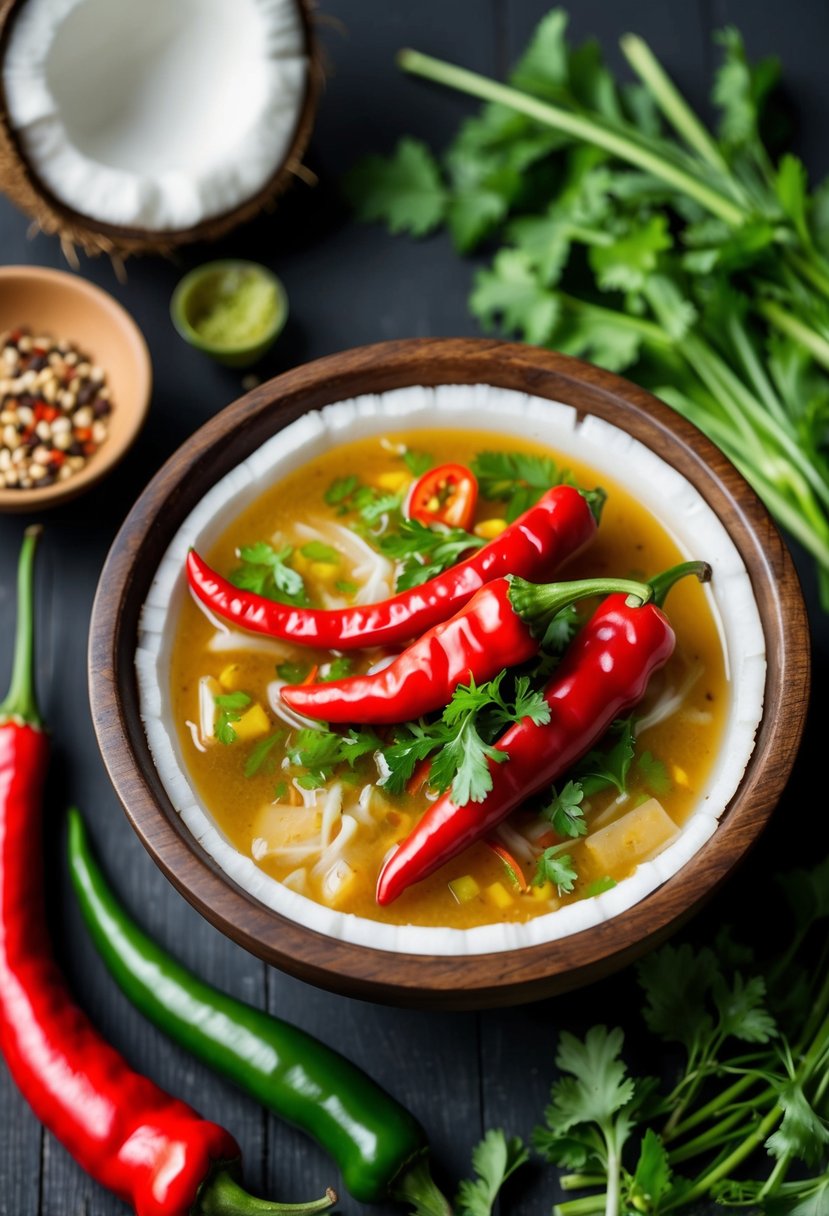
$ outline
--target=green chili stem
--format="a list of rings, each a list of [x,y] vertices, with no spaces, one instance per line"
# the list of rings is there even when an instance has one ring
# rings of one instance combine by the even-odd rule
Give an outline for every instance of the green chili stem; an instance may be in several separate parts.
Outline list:
[[[677,582],[686,577],[693,575],[702,583],[710,581],[712,572],[709,564],[701,561],[692,561],[679,564],[648,580],[653,592],[653,601],[657,606],[662,606],[669,592]]]
[[[550,626],[556,616],[566,608],[580,599],[617,593],[633,597],[642,604],[649,601],[653,594],[650,584],[625,579],[590,579],[544,584],[535,584],[509,574],[509,599],[514,611],[528,623],[534,636],[539,637],[543,647]]]
[[[296,1204],[271,1202],[254,1197],[244,1190],[226,1170],[219,1170],[212,1175],[201,1188],[196,1203],[197,1216],[307,1216],[328,1210],[337,1202],[337,1194],[329,1188],[324,1196],[316,1200]]]
[[[602,513],[607,497],[606,491],[599,486],[592,490],[579,489],[579,491],[587,503],[592,513],[597,524],[600,522]]]
[[[34,673],[34,558],[39,536],[42,530],[39,524],[26,528],[19,558],[17,582],[17,616],[12,673],[9,690],[5,699],[0,704],[0,718],[9,717],[17,718],[34,727],[42,727],[42,720],[37,703]]]

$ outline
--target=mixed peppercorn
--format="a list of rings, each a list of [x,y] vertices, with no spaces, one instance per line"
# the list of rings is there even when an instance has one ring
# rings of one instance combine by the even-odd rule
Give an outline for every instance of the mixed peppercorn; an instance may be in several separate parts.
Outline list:
[[[22,327],[0,336],[0,488],[25,490],[44,487],[69,478],[81,470],[107,437],[112,406],[105,371],[69,341],[44,335],[34,335]]]

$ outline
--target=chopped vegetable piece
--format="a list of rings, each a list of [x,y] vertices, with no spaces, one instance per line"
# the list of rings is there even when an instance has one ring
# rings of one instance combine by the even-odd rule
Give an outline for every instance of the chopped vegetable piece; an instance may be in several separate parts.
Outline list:
[[[588,836],[583,846],[595,870],[604,873],[624,873],[658,853],[679,834],[679,829],[655,797],[651,799]]]
[[[498,536],[508,527],[508,522],[504,519],[496,517],[488,519],[477,524],[473,529],[474,535],[487,540],[493,539]]]
[[[215,705],[219,711],[215,721],[214,728],[215,737],[225,745],[233,744],[237,737],[235,726],[240,720],[246,708],[250,705],[252,698],[246,692],[238,691],[236,692],[216,695],[214,699]]]
[[[469,902],[480,894],[480,886],[470,874],[448,882],[449,889],[459,903]]]
[[[501,910],[505,910],[514,903],[513,897],[501,882],[496,881],[484,888],[482,893],[485,900],[495,907]]]

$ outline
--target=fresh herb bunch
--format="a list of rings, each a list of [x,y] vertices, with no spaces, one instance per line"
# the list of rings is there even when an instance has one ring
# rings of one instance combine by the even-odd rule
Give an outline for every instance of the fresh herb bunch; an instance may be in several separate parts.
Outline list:
[[[829,367],[829,180],[810,193],[803,163],[787,152],[775,163],[764,139],[771,95],[780,71],[774,59],[748,64],[740,34],[731,28],[717,36],[724,56],[712,92],[721,120],[713,135],[685,102],[643,40],[631,35],[622,40],[623,51],[639,82],[618,84],[592,41],[572,50],[565,41],[566,15],[556,9],[544,18],[506,85],[413,51],[400,52],[401,68],[483,100],[482,112],[466,121],[439,161],[424,144],[404,138],[391,158],[368,157],[349,174],[346,188],[362,219],[384,221],[392,231],[422,236],[445,224],[462,253],[488,242],[496,248],[491,267],[477,273],[469,307],[487,329],[496,322],[532,342],[591,359],[612,370],[625,370],[704,430],[745,475],[784,527],[815,556],[825,605],[829,606],[829,384],[823,370]]]
[[[458,561],[463,556],[483,546],[487,541],[460,528],[451,528],[440,526],[430,527],[414,519],[402,519],[397,530],[386,535],[380,540],[380,549],[387,556],[397,559],[401,564],[396,582],[396,589],[400,591],[422,584]]]
[[[554,1083],[543,1123],[533,1134],[534,1147],[547,1160],[570,1171],[559,1179],[563,1189],[589,1192],[556,1205],[553,1216],[654,1216],[693,1209],[703,1200],[768,1216],[826,1216],[829,1208],[829,958],[825,921],[829,916],[829,863],[828,859],[811,871],[798,872],[784,881],[795,923],[786,954],[774,963],[760,959],[722,932],[713,949],[694,950],[689,944],[664,946],[638,965],[638,979],[644,995],[644,1018],[652,1034],[681,1051],[680,1073],[666,1093],[654,1078],[631,1078],[622,1057],[623,1031],[597,1025],[582,1040],[562,1032],[556,1062],[562,1076]],[[805,968],[799,954],[807,937],[820,938],[816,966]]]

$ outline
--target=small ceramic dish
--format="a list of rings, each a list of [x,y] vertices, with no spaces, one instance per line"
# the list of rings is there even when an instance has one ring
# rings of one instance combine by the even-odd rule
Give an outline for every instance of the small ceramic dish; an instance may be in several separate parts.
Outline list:
[[[732,466],[698,431],[654,398],[618,377],[568,358],[528,347],[481,340],[421,340],[390,343],[336,355],[278,377],[229,407],[192,437],[156,476],[130,514],[107,559],[93,613],[90,650],[91,702],[99,744],[129,819],[164,873],[210,921],[258,956],[306,980],[354,995],[408,1005],[470,1007],[514,1003],[563,991],[605,975],[654,945],[691,915],[742,859],[770,816],[791,768],[803,725],[809,680],[808,633],[804,606],[790,557],[762,505]],[[208,549],[232,518],[273,482],[341,441],[441,426],[488,430],[498,438],[533,439],[611,475],[657,515],[687,557],[704,553],[714,568],[709,600],[719,624],[732,684],[728,720],[713,771],[675,842],[613,889],[527,921],[461,930],[388,925],[324,908],[266,875],[223,837],[199,801],[178,750],[169,705],[169,641],[184,595],[183,562],[190,544]]]
[[[284,328],[288,312],[288,301],[282,282],[268,268],[256,262],[235,259],[213,261],[196,267],[183,277],[172,295],[170,308],[172,321],[181,337],[191,345],[229,366],[242,367],[253,364],[266,353]]]
[[[46,509],[79,495],[104,477],[125,455],[143,425],[149,405],[152,382],[150,355],[141,331],[125,309],[103,290],[72,273],[31,266],[9,266],[0,268],[0,333],[23,327],[32,332],[70,341],[105,370],[112,401],[108,435],[84,466],[67,479],[41,488],[22,489],[0,488],[0,511],[17,512]]]

